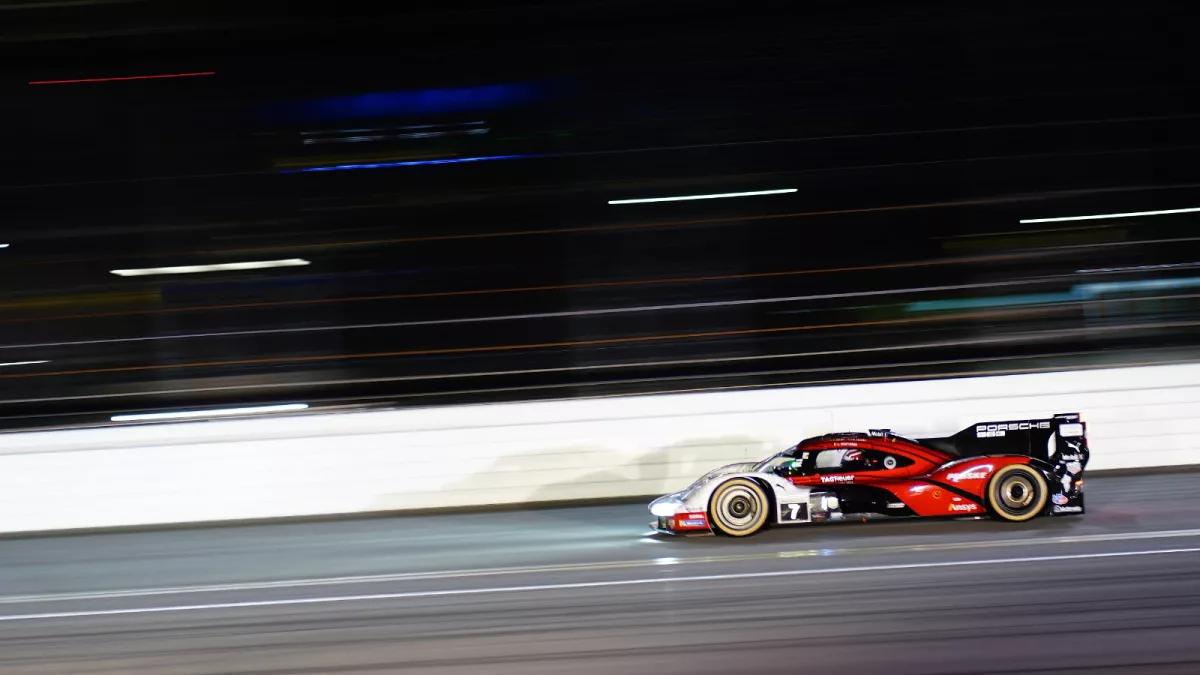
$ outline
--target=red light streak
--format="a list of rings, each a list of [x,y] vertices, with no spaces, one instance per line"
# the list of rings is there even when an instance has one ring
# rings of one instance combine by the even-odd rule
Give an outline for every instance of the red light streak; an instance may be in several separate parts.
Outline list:
[[[148,75],[120,77],[77,79],[56,80],[30,81],[28,85],[90,83],[159,79],[168,79],[190,77],[210,76],[215,75],[215,72],[208,72],[178,73],[170,74]]]

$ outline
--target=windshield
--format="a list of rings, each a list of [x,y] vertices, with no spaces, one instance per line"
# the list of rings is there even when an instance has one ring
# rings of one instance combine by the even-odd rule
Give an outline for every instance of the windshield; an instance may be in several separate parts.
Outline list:
[[[786,463],[793,461],[792,452],[797,446],[795,446],[771,456],[755,465],[753,471],[756,472],[768,472],[773,470],[780,465]]]
[[[686,490],[693,490],[705,484],[714,478],[732,472],[744,471],[753,472],[769,472],[781,465],[795,461],[790,453],[796,448],[794,447],[771,456],[757,463],[741,463],[724,466],[712,470],[700,477],[689,486]]]

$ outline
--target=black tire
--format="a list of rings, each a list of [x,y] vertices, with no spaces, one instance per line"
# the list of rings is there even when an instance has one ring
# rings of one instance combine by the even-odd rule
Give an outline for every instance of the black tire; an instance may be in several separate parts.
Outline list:
[[[1049,492],[1046,480],[1037,470],[1025,465],[1016,464],[1003,467],[996,472],[989,484],[987,492],[987,504],[994,517],[1011,522],[1024,522],[1038,516],[1045,510]]]
[[[728,536],[741,537],[752,535],[761,530],[768,522],[770,513],[769,508],[770,502],[766,491],[755,481],[744,478],[734,478],[718,486],[712,495],[709,508],[709,519],[717,531]]]

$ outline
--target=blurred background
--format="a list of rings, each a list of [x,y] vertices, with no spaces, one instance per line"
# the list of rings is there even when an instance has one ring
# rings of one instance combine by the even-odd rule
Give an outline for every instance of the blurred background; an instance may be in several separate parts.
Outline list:
[[[1191,360],[1200,341],[1200,179],[1195,43],[1184,6],[1050,4],[1036,13],[961,5],[805,3],[743,7],[711,2],[535,1],[296,4],[139,0],[0,1],[3,80],[0,176],[0,424],[9,430],[98,424],[122,414],[302,403],[314,407],[399,407],[1025,372]]]

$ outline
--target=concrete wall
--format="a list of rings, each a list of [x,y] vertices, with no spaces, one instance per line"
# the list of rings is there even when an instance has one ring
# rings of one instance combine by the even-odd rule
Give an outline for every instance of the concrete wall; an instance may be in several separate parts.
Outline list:
[[[731,461],[762,458],[807,436],[828,432],[888,428],[907,436],[948,435],[978,421],[1044,417],[1061,412],[1081,412],[1088,423],[1093,457],[1089,470],[1200,464],[1200,366],[1186,365],[760,391],[728,392],[196,422],[0,435],[0,533],[332,514],[659,494],[679,489],[706,470]]]

